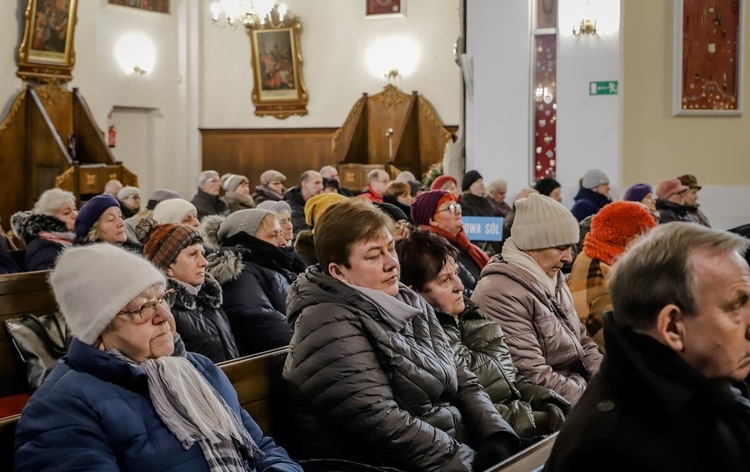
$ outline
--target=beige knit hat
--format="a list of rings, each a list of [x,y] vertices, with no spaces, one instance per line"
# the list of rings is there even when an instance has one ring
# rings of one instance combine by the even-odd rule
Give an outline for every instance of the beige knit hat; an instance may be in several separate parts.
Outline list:
[[[579,226],[575,218],[567,208],[553,199],[533,192],[529,197],[515,201],[516,209],[515,219],[511,228],[511,237],[519,249],[525,250],[543,249],[579,243]]]

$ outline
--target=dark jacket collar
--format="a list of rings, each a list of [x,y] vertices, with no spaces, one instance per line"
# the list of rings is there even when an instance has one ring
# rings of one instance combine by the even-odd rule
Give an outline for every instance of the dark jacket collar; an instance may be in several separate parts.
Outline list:
[[[611,202],[611,199],[604,195],[589,189],[581,187],[578,192],[574,199],[576,201],[583,199],[584,200],[588,200],[594,203],[600,208]]]

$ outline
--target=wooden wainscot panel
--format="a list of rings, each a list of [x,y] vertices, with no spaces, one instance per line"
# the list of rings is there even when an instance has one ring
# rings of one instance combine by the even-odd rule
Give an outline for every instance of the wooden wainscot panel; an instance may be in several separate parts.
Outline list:
[[[331,156],[330,142],[336,128],[296,128],[294,129],[201,129],[203,169],[213,169],[222,174],[229,172],[246,176],[251,184],[251,189],[258,185],[261,173],[270,169],[278,170],[287,176],[286,187],[298,185],[299,175],[307,169],[317,170],[326,165],[336,165]]]

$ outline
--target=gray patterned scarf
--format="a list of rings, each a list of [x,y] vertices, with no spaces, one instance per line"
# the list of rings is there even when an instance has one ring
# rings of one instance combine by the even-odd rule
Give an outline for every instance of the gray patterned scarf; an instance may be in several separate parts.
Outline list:
[[[245,458],[253,465],[255,458],[263,454],[236,415],[218,393],[185,357],[184,345],[177,341],[174,355],[151,359],[138,364],[117,350],[105,351],[118,359],[140,368],[147,374],[150,397],[160,419],[182,444],[186,450],[198,443],[212,472],[227,472],[246,471]]]

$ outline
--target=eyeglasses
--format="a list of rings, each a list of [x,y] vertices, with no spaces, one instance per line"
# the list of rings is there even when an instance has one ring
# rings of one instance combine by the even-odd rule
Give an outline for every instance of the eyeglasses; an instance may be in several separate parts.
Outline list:
[[[214,177],[206,179],[202,182],[207,183],[214,183],[219,181],[219,179]]]
[[[456,214],[461,212],[462,211],[462,207],[460,203],[454,202],[448,205],[445,209],[435,211],[435,214],[442,212],[447,211],[453,214]]]
[[[174,304],[176,300],[176,292],[172,289],[166,291],[163,295],[153,302],[148,302],[141,306],[141,308],[137,310],[127,311],[121,311],[116,315],[128,315],[135,324],[142,324],[151,320],[156,312],[157,305],[161,304],[164,308],[171,308]]]

